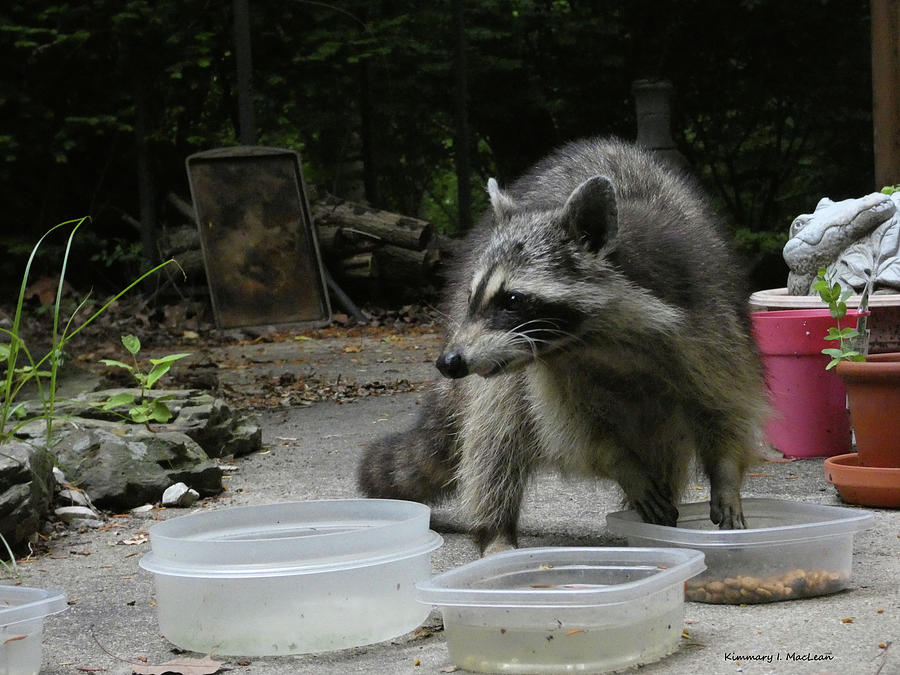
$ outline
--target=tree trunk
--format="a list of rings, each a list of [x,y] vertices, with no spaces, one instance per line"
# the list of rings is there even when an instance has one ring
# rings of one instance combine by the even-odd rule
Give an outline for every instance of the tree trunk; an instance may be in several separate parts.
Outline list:
[[[138,193],[142,251],[145,258],[153,264],[158,258],[156,243],[156,213],[154,191],[154,183],[147,138],[149,134],[150,122],[149,104],[143,82],[140,77],[136,77],[134,83],[135,108],[136,112],[134,129],[136,148],[136,173]]]
[[[454,118],[455,126],[454,149],[454,159],[457,184],[458,223],[460,232],[468,231],[472,224],[470,140],[470,129],[468,119],[468,99],[466,41],[463,0],[452,0],[453,32],[455,36],[454,57]]]
[[[248,0],[233,0],[235,53],[237,75],[237,81],[239,132],[239,137],[241,144],[251,146],[257,143],[255,116],[253,101],[252,82],[252,55]]]

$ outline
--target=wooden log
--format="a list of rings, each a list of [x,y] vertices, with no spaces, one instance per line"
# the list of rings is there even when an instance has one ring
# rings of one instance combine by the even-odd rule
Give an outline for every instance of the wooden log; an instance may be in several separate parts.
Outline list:
[[[318,202],[312,206],[314,220],[320,225],[342,227],[375,236],[385,243],[415,250],[422,250],[426,248],[433,234],[433,226],[425,221],[355,203],[342,201],[329,197]]]
[[[338,238],[341,228],[334,226],[330,226],[317,224],[316,230],[317,238],[320,250],[323,254],[331,254],[336,252],[339,247],[338,242]]]
[[[342,259],[339,264],[342,276],[358,279],[374,279],[378,277],[378,267],[377,262],[372,252],[365,252]]]
[[[195,224],[186,226],[174,227],[168,227],[164,229],[159,238],[159,247],[161,254],[165,257],[169,257],[180,252],[190,250],[199,250],[201,246],[199,232]]]
[[[439,250],[435,249],[428,249],[421,251],[414,251],[396,246],[386,245],[375,249],[374,253],[380,269],[396,272],[409,277],[426,276],[440,258]]]
[[[192,225],[196,225],[196,216],[192,205],[182,199],[171,191],[167,196],[167,202],[171,205],[180,213],[189,220]]]

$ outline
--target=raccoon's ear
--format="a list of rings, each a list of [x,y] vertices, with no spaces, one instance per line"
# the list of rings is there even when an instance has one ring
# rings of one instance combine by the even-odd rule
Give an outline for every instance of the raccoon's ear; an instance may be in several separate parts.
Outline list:
[[[596,176],[584,182],[573,191],[563,208],[561,218],[562,225],[574,240],[586,244],[589,250],[595,252],[616,238],[618,227],[618,213],[614,186],[606,176]]]
[[[504,216],[514,210],[515,205],[512,199],[504,192],[500,188],[496,180],[493,177],[488,179],[487,190],[495,216],[498,221]]]

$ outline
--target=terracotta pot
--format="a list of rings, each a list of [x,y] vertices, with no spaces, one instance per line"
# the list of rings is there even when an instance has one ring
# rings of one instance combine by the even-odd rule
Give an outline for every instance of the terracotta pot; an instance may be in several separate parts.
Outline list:
[[[900,468],[859,466],[858,452],[827,458],[824,464],[826,479],[835,486],[843,501],[864,506],[887,508],[900,508]]]
[[[900,352],[870,355],[865,362],[842,362],[835,368],[846,384],[852,426],[855,434],[860,466],[869,467],[900,467]]]

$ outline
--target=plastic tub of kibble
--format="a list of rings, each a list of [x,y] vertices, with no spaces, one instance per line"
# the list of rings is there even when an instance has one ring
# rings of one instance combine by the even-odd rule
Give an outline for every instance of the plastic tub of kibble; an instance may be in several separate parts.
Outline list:
[[[45,618],[63,611],[67,608],[66,595],[60,590],[1,585],[0,590],[0,673],[20,675],[37,675],[40,671],[42,660],[42,637]]]
[[[226,655],[276,655],[326,651],[380,642],[413,630],[425,620],[429,611],[414,599],[415,583],[431,576],[431,552],[442,544],[441,536],[429,530],[430,510],[426,505],[396,500],[352,499],[311,501],[234,508],[190,514],[155,525],[150,530],[151,552],[145,555],[139,565],[155,575],[157,613],[161,633],[176,646],[202,653]]]
[[[797,599],[833,593],[848,587],[851,574],[854,534],[873,525],[874,517],[869,511],[775,499],[747,498],[742,501],[747,530],[720,530],[709,521],[709,502],[681,504],[677,528],[644,523],[635,511],[623,511],[607,515],[607,526],[612,533],[626,537],[631,546],[668,546],[701,550],[705,555],[707,571],[686,583],[686,599],[693,601],[721,604],[745,604]]]
[[[472,672],[553,673],[572,671],[602,673],[656,661],[677,650],[683,629],[684,582],[704,569],[702,552],[674,549],[606,548],[529,548],[500,553],[463,566],[417,584],[417,598],[424,603],[438,606],[442,613],[450,659],[456,665]]]

